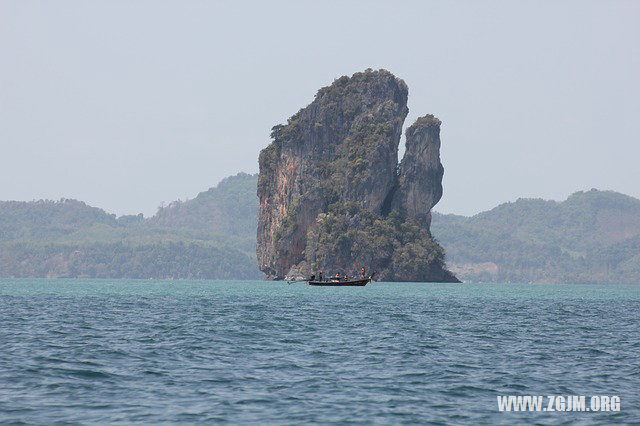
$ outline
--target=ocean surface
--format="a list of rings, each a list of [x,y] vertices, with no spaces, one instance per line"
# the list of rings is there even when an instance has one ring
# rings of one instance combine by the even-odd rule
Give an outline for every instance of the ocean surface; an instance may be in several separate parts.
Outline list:
[[[311,287],[301,283],[220,281],[40,280],[0,280],[0,423],[53,424],[137,423],[324,424],[589,424],[640,423],[640,286],[375,283],[360,288]],[[620,412],[498,412],[497,395],[587,395],[587,406],[591,395],[617,395],[621,397]]]

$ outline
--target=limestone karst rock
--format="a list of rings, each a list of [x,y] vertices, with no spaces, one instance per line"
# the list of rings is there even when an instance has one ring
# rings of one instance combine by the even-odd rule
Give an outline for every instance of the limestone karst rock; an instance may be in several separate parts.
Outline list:
[[[440,147],[440,120],[431,115],[427,115],[417,119],[415,123],[406,130],[406,150],[399,168],[399,184],[398,189],[394,194],[394,206],[428,230],[431,222],[431,209],[442,197],[443,189],[441,184],[444,173],[444,169],[440,161],[439,151]]]
[[[257,242],[257,254],[259,267],[269,279],[283,279],[292,268],[305,274],[318,270],[353,273],[363,264],[376,271],[381,278],[400,281],[456,281],[455,277],[444,268],[444,252],[429,234],[430,209],[441,197],[442,166],[439,159],[439,121],[431,116],[422,117],[408,130],[407,153],[399,167],[397,153],[404,120],[408,112],[407,103],[408,90],[405,83],[385,70],[367,70],[348,77],[341,77],[331,85],[319,90],[313,102],[291,117],[286,124],[274,127],[271,135],[273,142],[260,153],[258,192],[260,203]],[[374,254],[370,250],[383,244]]]

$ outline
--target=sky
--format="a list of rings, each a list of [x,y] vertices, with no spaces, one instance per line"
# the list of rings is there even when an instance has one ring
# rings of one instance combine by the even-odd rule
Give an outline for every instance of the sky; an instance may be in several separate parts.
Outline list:
[[[435,211],[471,215],[524,196],[561,200],[577,190],[609,189],[640,197],[640,2],[631,0],[485,1],[233,1],[157,0],[61,1],[0,0],[0,201],[75,198],[118,215],[143,213],[152,216],[162,203],[190,199],[232,174],[258,172],[258,152],[269,144],[270,129],[310,103],[319,88],[331,84],[336,78],[369,68],[389,70],[409,85],[409,113],[404,128],[424,114],[433,114],[442,120],[441,157],[445,169],[443,197]]]

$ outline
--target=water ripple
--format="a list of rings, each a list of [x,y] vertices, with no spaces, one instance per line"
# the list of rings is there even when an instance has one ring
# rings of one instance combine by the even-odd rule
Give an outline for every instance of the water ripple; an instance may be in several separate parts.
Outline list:
[[[296,424],[305,423],[374,424],[571,424],[634,423],[640,421],[640,403],[636,395],[640,385],[640,286],[537,286],[374,283],[364,288],[317,288],[279,283],[64,280],[0,280],[0,423],[171,423]],[[498,394],[590,395],[594,394],[621,395],[623,410],[619,413],[498,413],[495,401]]]

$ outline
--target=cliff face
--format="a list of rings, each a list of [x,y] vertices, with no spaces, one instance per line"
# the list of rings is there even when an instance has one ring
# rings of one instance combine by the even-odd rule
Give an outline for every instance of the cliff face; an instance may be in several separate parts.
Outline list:
[[[260,171],[258,189],[260,203],[257,242],[257,256],[260,269],[271,279],[283,279],[293,267],[305,275],[321,269],[328,272],[340,267],[342,272],[349,272],[361,263],[375,269],[384,276],[384,270],[390,270],[391,257],[376,263],[363,254],[368,251],[365,243],[353,248],[356,238],[350,239],[339,233],[358,230],[367,234],[376,220],[384,221],[393,216],[398,223],[419,221],[427,239],[431,241],[428,229],[429,210],[441,195],[442,167],[439,162],[439,130],[426,123],[414,126],[411,144],[407,144],[408,157],[400,165],[404,173],[399,175],[397,153],[403,123],[407,113],[407,85],[388,72],[368,70],[350,77],[342,77],[329,86],[319,90],[314,101],[289,119],[286,125],[275,126],[271,134],[273,142],[261,152],[259,160]],[[332,218],[349,219],[352,226],[325,230]],[[332,238],[345,242],[337,252],[329,254],[333,246]],[[402,272],[394,273],[389,278],[402,279]],[[390,257],[399,247],[387,247]],[[400,240],[395,245],[404,246]]]

